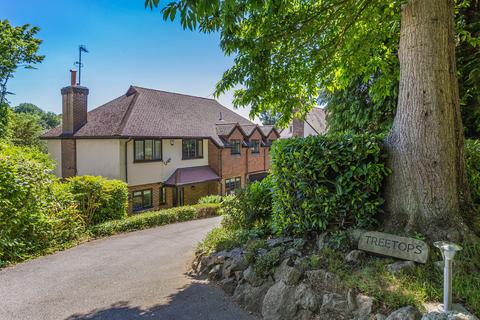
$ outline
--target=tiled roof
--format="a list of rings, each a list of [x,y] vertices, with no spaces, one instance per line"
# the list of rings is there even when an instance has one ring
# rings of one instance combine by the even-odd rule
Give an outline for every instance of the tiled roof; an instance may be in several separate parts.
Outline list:
[[[269,137],[268,136],[275,127],[272,125],[263,125],[265,126],[260,126],[260,129],[265,137]]]
[[[223,145],[217,125],[221,117],[223,123],[246,125],[253,125],[253,123],[215,101],[217,100],[132,86],[126,94],[105,104],[89,112],[87,123],[73,135],[78,138],[113,137],[196,137],[212,138],[218,145]],[[61,126],[44,133],[43,138],[56,138],[61,137]]]
[[[326,114],[325,109],[319,107],[315,107],[307,114],[306,121],[318,134],[321,134],[326,132]]]
[[[221,178],[208,166],[200,166],[196,167],[178,168],[167,180],[164,184],[171,186],[178,186],[203,182],[219,180]]]

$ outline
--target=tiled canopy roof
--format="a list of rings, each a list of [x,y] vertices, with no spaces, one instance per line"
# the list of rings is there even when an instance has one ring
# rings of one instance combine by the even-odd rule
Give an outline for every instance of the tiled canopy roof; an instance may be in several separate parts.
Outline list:
[[[200,166],[196,167],[178,168],[167,180],[164,184],[171,186],[178,186],[203,182],[219,180],[221,178],[208,166]]]
[[[216,100],[132,86],[126,94],[111,101],[93,110],[88,112],[87,123],[74,134],[75,138],[142,137],[195,137],[210,138],[219,145],[223,145],[217,123],[224,123],[254,126],[254,124],[231,110],[219,104]],[[47,139],[58,138],[62,137],[62,130],[60,125],[41,136]]]

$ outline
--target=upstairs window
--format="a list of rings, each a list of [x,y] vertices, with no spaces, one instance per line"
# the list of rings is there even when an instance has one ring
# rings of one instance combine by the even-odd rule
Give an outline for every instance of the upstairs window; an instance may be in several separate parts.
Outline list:
[[[260,141],[258,140],[252,140],[252,153],[259,153]]]
[[[162,161],[162,141],[158,139],[146,139],[144,140],[135,140],[134,145],[134,160],[139,162],[144,161]]]
[[[239,140],[231,140],[231,154],[240,154],[241,141]]]
[[[183,140],[182,141],[182,159],[192,159],[203,158],[203,140],[201,139],[185,139]]]

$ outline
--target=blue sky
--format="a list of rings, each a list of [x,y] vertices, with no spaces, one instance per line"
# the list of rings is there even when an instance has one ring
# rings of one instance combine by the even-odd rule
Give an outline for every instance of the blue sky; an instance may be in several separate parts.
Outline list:
[[[13,106],[23,102],[31,102],[48,111],[61,112],[61,102],[60,89],[69,84],[69,71],[78,57],[78,44],[85,44],[90,52],[83,57],[85,67],[82,71],[82,84],[90,88],[89,101],[89,110],[125,93],[130,84],[205,97],[211,97],[215,85],[225,70],[232,64],[233,58],[224,56],[219,46],[219,34],[204,35],[198,32],[184,31],[177,22],[164,22],[158,9],[153,11],[144,8],[144,0],[50,0],[46,1],[30,0],[0,0],[0,19],[8,19],[13,26],[28,23],[42,28],[37,36],[44,41],[39,52],[47,56],[36,70],[19,70],[7,88],[16,94],[8,97]],[[224,105],[231,108],[231,92],[217,99]],[[240,114],[248,117],[248,110],[238,109]]]

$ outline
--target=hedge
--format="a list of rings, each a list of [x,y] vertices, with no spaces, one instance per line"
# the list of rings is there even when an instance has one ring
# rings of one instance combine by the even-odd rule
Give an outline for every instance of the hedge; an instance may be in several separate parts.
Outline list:
[[[84,230],[83,221],[79,216],[71,200],[70,194],[64,192],[55,176],[51,172],[53,165],[46,155],[33,148],[16,147],[7,143],[0,142],[0,266],[27,259],[54,246],[73,240],[80,236]]]
[[[277,232],[288,234],[304,234],[323,231],[330,227],[339,227],[343,228],[351,226],[367,227],[375,223],[377,215],[382,211],[383,200],[380,192],[383,180],[390,173],[385,164],[385,156],[382,150],[382,137],[373,135],[332,134],[281,140],[276,141],[272,148],[271,172],[273,184],[273,226]]]
[[[92,236],[96,237],[107,236],[119,233],[145,229],[172,223],[186,221],[216,215],[219,207],[219,204],[208,204],[204,205],[199,205],[178,207],[156,211],[147,212],[133,215],[121,220],[115,220],[92,226],[90,229]]]
[[[126,183],[118,180],[111,180],[98,176],[91,176],[85,175],[72,177],[67,179],[65,186],[73,196],[79,210],[87,225],[93,225],[105,222],[111,220],[120,219],[127,216],[128,204],[128,188]]]

